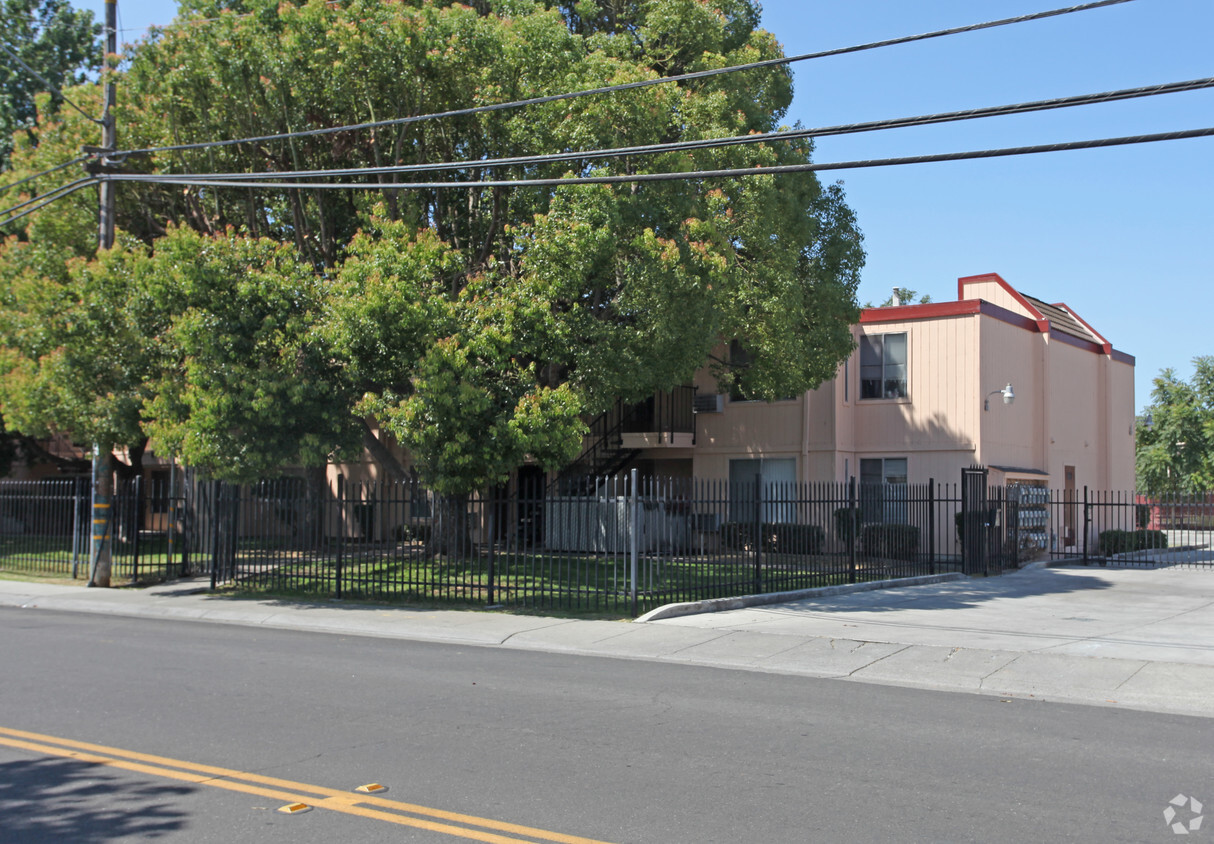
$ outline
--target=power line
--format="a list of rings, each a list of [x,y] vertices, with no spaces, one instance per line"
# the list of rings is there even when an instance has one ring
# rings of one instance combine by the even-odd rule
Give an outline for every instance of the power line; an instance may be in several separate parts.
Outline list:
[[[824,163],[811,163],[683,172],[556,178],[438,182],[313,183],[240,181],[215,180],[204,177],[163,176],[150,178],[131,174],[111,174],[98,176],[102,181],[153,181],[159,184],[189,186],[286,190],[319,190],[334,189],[395,190],[511,187],[554,187],[568,185],[630,183],[778,175],[785,174],[978,159],[1098,148],[1214,136],[1214,127],[1208,128],[1072,142],[917,156]]]
[[[0,194],[17,187],[21,185],[70,166],[87,160],[90,156],[80,156],[69,161],[64,162],[51,168],[44,170],[9,184],[4,185],[0,185]]]
[[[57,87],[37,71],[24,62],[19,55],[4,43],[0,43],[0,49],[9,54],[18,65],[48,88],[48,90],[61,98],[87,119],[95,123],[100,123],[101,121],[91,116],[69,98]]]
[[[472,169],[541,164],[575,160],[594,160],[624,156],[651,154],[833,136],[1033,112],[1132,99],[1163,94],[1200,90],[1214,87],[1214,77],[1029,102],[867,122],[748,135],[701,139],[668,143],[477,160],[334,169],[238,173],[194,174],[214,181],[319,177],[336,177]],[[145,175],[135,180],[158,181],[160,177],[177,174]]]
[[[32,213],[68,195],[98,182],[98,178],[90,176],[72,182],[46,193],[0,211],[0,227],[7,225]],[[12,213],[21,209],[25,209],[18,213]]]
[[[373,122],[242,138],[162,146],[118,151],[115,156],[189,150],[307,137],[414,123],[442,118],[468,116],[566,100],[592,95],[612,93],[664,84],[707,78],[737,72],[779,66],[804,61],[835,56],[1042,19],[1130,2],[1135,0],[1098,0],[1079,5],[1019,16],[823,51],[677,75],[501,103]]]

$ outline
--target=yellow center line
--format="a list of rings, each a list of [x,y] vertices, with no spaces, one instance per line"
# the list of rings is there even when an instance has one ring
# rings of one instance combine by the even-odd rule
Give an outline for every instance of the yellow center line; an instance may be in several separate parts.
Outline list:
[[[372,796],[213,766],[195,763],[35,733],[0,727],[0,745],[187,782],[281,800],[288,803],[302,802],[314,807],[494,844],[510,844],[529,839],[564,844],[607,844],[600,841]],[[467,825],[459,827],[424,819],[431,818]],[[404,812],[424,817],[410,817],[396,812]]]

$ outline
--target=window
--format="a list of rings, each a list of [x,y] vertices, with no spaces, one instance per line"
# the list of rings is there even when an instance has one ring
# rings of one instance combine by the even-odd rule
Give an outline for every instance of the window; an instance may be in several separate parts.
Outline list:
[[[861,459],[861,484],[907,484],[907,458],[878,458],[876,459]]]
[[[756,479],[760,482],[763,505],[762,521],[766,523],[784,523],[794,521],[792,500],[795,495],[796,467],[796,458],[779,458],[775,459],[733,459],[729,460],[730,486],[730,521],[746,523],[753,523],[757,514],[755,492]]]
[[[907,494],[907,458],[860,459],[860,495],[861,518],[865,523],[906,523],[908,519]]]
[[[888,399],[905,398],[907,394],[907,333],[877,335],[863,335],[860,342],[861,368],[861,399]]]

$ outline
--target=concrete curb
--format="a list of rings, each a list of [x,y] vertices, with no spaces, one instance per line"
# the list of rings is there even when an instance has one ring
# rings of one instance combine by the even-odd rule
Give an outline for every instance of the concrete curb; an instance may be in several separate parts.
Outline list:
[[[933,584],[966,579],[966,575],[956,572],[849,584],[758,595],[739,596],[663,605],[635,619],[635,624],[685,616],[746,608],[813,598],[901,587]]]

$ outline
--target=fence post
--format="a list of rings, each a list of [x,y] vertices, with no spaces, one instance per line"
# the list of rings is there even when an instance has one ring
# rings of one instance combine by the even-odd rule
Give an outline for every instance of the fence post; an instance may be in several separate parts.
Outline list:
[[[928,527],[929,569],[931,574],[936,574],[936,559],[935,550],[936,544],[935,540],[936,524],[935,490],[933,478],[929,478],[928,491]]]
[[[344,476],[338,474],[337,485],[337,543],[335,596],[338,600],[342,598],[343,560],[345,529],[345,487]]]
[[[1083,561],[1085,565],[1090,565],[1089,554],[1089,530],[1091,519],[1088,490],[1086,483],[1084,487],[1083,512]]]
[[[493,607],[495,603],[495,561],[494,550],[496,538],[495,531],[495,512],[499,502],[495,498],[496,489],[491,486],[488,497],[487,532],[487,608]]]
[[[855,476],[851,476],[849,480],[848,493],[848,515],[850,522],[849,547],[849,566],[848,583],[857,583],[857,545],[859,538],[859,525],[856,482]]]
[[[212,480],[209,484],[211,492],[211,511],[210,516],[211,526],[211,589],[216,590],[218,583],[218,568],[220,564],[219,525],[218,515],[220,511],[219,498],[220,483]]]
[[[74,478],[73,483],[73,517],[72,540],[72,564],[71,571],[73,579],[77,579],[79,566],[82,495],[84,484],[82,478]]]
[[[141,475],[137,475],[133,480],[133,511],[129,517],[133,534],[132,541],[133,555],[131,584],[138,584],[140,556],[140,524],[143,513],[144,499],[143,479]]]
[[[638,486],[638,470],[634,467],[630,473],[631,490],[630,521],[631,521],[629,538],[630,570],[630,591],[631,613],[634,618],[638,616],[638,603],[637,584],[639,568],[639,536],[640,506]]]
[[[754,531],[753,535],[755,551],[754,572],[754,594],[762,594],[762,558],[763,534],[763,514],[762,485],[761,474],[755,473],[755,500]]]

